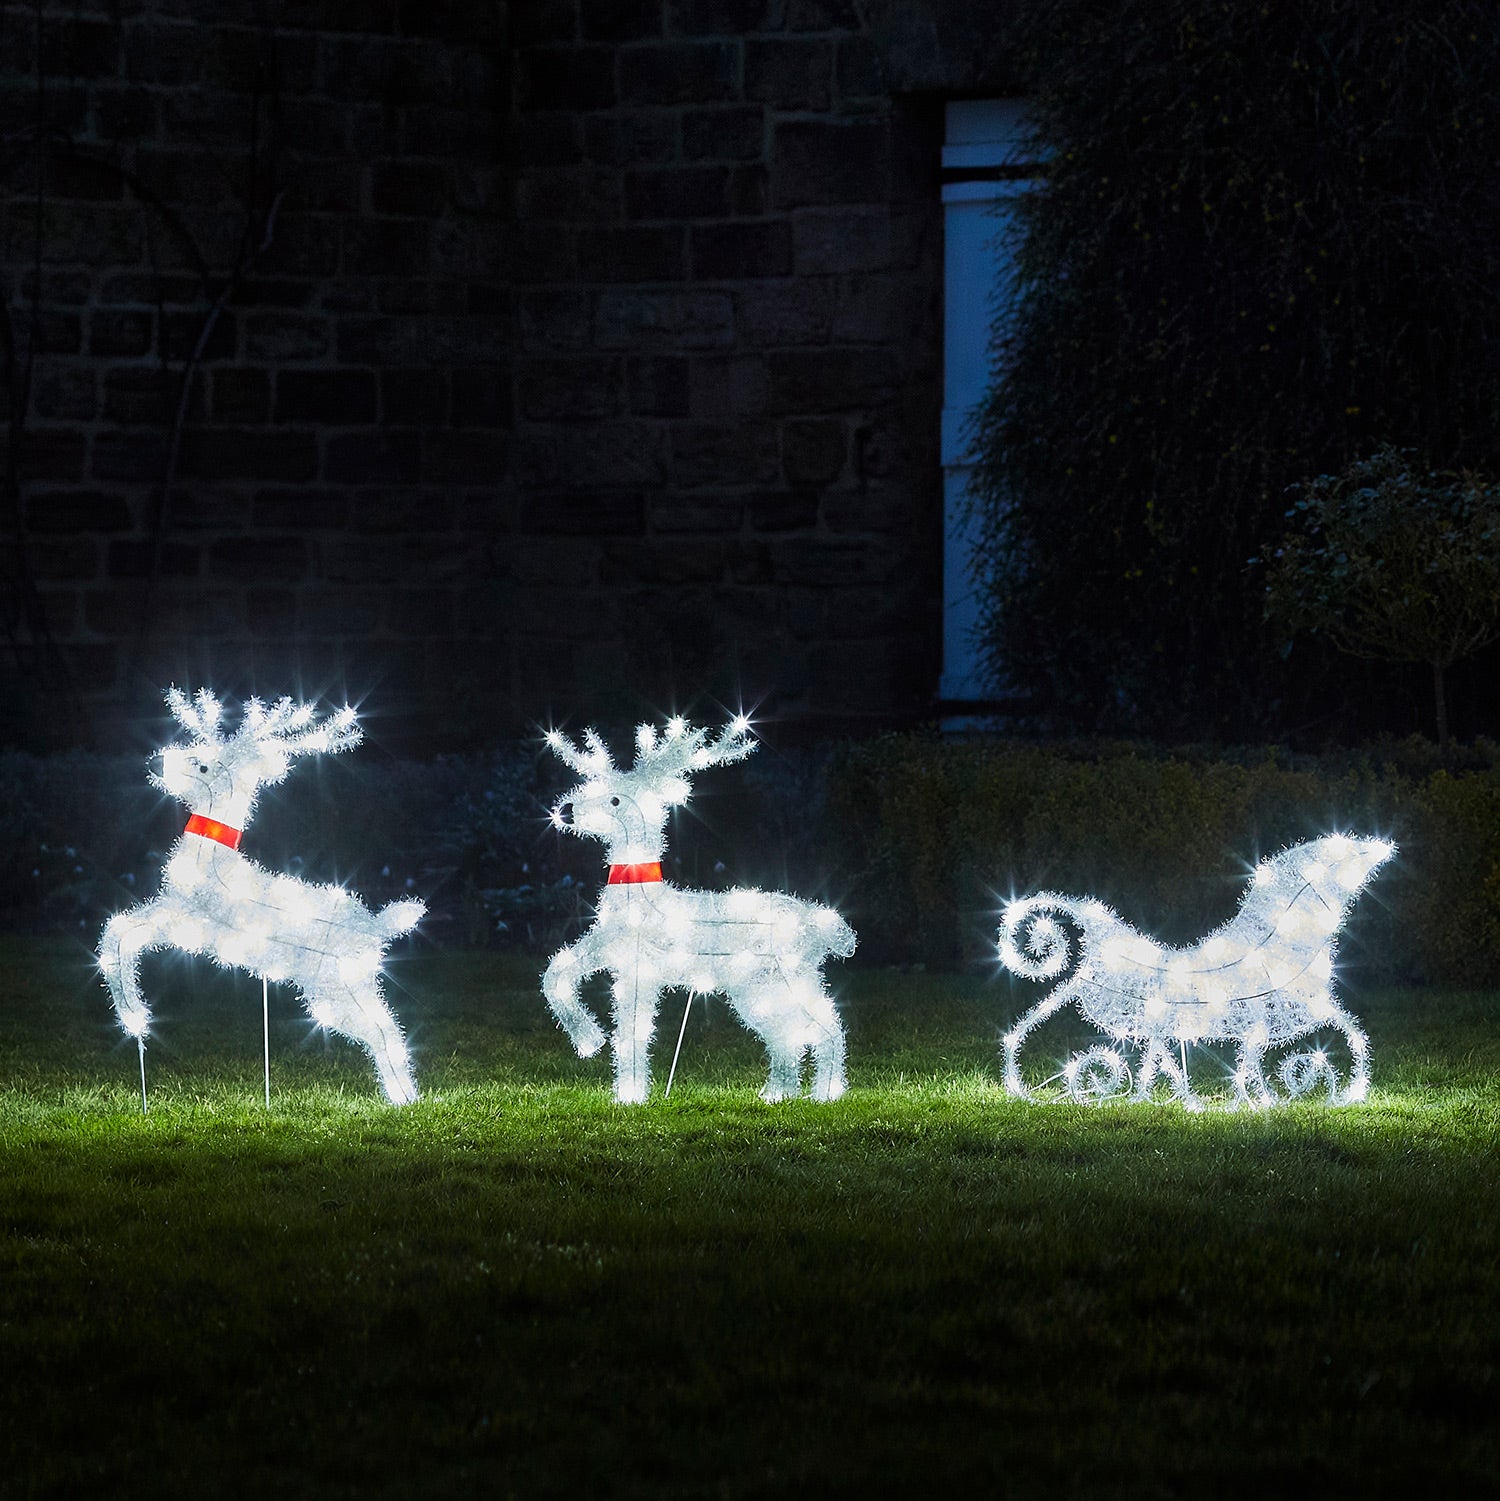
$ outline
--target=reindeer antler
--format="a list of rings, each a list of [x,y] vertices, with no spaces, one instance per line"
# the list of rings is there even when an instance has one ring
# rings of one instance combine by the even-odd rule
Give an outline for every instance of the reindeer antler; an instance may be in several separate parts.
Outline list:
[[[584,732],[585,750],[578,747],[566,736],[555,730],[547,731],[545,737],[547,745],[565,764],[581,775],[587,776],[603,771],[615,769],[607,749],[595,730],[588,728]]]
[[[357,745],[363,739],[353,708],[346,705],[321,724],[316,723],[316,712],[310,704],[296,704],[287,696],[268,707],[255,697],[246,702],[242,724],[237,736],[289,755],[335,752]]]
[[[653,726],[641,725],[637,731],[638,752],[634,768],[668,776],[743,759],[755,749],[755,742],[749,738],[750,722],[742,715],[732,720],[716,739],[710,740],[707,727],[690,727],[681,717],[669,720],[662,735],[658,736]]]
[[[219,725],[222,715],[222,706],[206,688],[198,688],[191,700],[175,686],[169,686],[165,694],[165,700],[175,719],[199,742],[209,744],[222,741]]]

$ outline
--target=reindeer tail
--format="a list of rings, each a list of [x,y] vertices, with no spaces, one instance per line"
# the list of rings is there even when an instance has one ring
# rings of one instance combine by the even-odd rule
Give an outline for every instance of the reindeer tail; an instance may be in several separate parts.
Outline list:
[[[835,914],[836,921],[825,925],[824,934],[828,947],[828,952],[840,958],[848,958],[854,953],[857,945],[857,937],[854,930],[842,917]]]
[[[414,898],[397,900],[380,909],[376,914],[376,919],[386,936],[394,937],[411,931],[427,912],[424,902]]]

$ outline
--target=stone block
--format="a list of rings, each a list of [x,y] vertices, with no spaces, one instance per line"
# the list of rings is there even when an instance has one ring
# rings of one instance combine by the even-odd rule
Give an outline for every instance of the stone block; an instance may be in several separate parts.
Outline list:
[[[613,170],[589,164],[575,166],[531,169],[521,179],[517,195],[518,213],[524,219],[566,222],[602,223],[623,218],[625,206],[619,174]]]
[[[678,155],[679,115],[678,110],[642,108],[591,114],[583,122],[584,155],[591,161],[607,165],[639,167],[649,164],[673,162]]]
[[[428,220],[363,219],[343,223],[341,262],[344,274],[358,276],[415,277],[429,273],[432,253],[432,229]]]
[[[734,309],[730,295],[720,292],[677,292],[623,291],[598,294],[595,305],[594,342],[599,349],[639,352],[684,351],[727,348],[734,343]]]
[[[294,581],[304,578],[308,571],[307,543],[300,537],[253,536],[218,539],[209,545],[209,567],[212,575],[241,582]]]
[[[88,79],[113,77],[121,71],[121,28],[108,19],[55,16],[43,16],[40,30],[38,66],[42,74],[53,79]]]
[[[181,374],[154,366],[127,366],[108,369],[105,373],[103,414],[109,422],[123,426],[165,425],[173,419],[179,395]],[[197,385],[189,400],[192,415],[199,420],[203,414],[202,389]]]
[[[100,307],[89,315],[89,353],[96,357],[140,357],[150,352],[154,342],[155,319],[153,314],[147,311]]]
[[[892,262],[892,234],[889,214],[878,211],[838,211],[804,210],[793,215],[793,236],[795,268],[798,275],[855,274],[887,270]]]
[[[166,540],[156,550],[149,541],[136,539],[119,539],[108,543],[106,566],[107,576],[118,579],[135,579],[150,576],[154,563],[159,577],[167,578],[195,577],[199,574],[201,561],[200,550],[196,545]]]
[[[768,357],[771,383],[770,410],[791,414],[842,411],[866,407],[890,399],[896,384],[895,367],[889,350],[833,348],[829,349],[772,352]]]
[[[521,51],[517,58],[518,101],[523,110],[540,109],[580,111],[609,108],[615,104],[615,48],[591,44],[585,45],[541,47]]]
[[[580,116],[570,111],[534,111],[517,116],[512,124],[514,160],[521,169],[575,164],[582,159],[582,133]]]
[[[519,326],[522,348],[529,351],[566,352],[583,351],[590,346],[592,331],[592,305],[589,293],[571,289],[544,289],[528,291],[521,296],[519,306]]]
[[[132,433],[101,432],[95,437],[90,454],[89,471],[92,479],[133,482],[154,482],[160,480],[165,465],[166,443],[164,434],[152,432]],[[36,444],[34,438],[28,446],[28,461],[35,462]]]
[[[28,549],[28,561],[33,577],[42,582],[76,582],[89,581],[98,577],[100,565],[100,547],[92,537],[68,536],[59,538],[41,537],[33,541]]]
[[[452,422],[457,427],[494,428],[509,429],[514,421],[511,372],[507,366],[484,366],[466,369],[456,369],[451,372],[452,400]]]
[[[321,360],[329,353],[332,341],[330,321],[325,317],[296,315],[287,313],[251,313],[243,315],[244,351],[247,358],[266,361],[277,365],[299,361]]]
[[[816,527],[819,516],[819,503],[816,493],[805,490],[791,490],[764,493],[753,497],[746,508],[751,529],[759,533],[771,533],[808,531]]]
[[[506,478],[509,468],[510,438],[507,433],[490,430],[452,430],[426,434],[423,439],[422,476],[430,482],[447,484],[497,486]]]
[[[440,367],[446,364],[479,364],[492,359],[509,344],[508,318],[469,315],[452,317],[382,316],[341,318],[337,324],[337,353],[340,363],[377,366]]]
[[[582,234],[577,245],[578,272],[585,280],[603,282],[670,282],[684,280],[686,273],[685,228],[673,225],[632,225],[616,227],[609,226]]]
[[[814,120],[786,120],[775,125],[772,166],[773,203],[782,208],[853,203],[883,204],[889,196],[889,129],[885,120],[845,122]]]
[[[786,0],[785,23],[789,31],[839,31],[858,32],[864,23],[859,11],[857,0]]]
[[[252,500],[251,523],[256,530],[291,532],[299,531],[340,529],[347,525],[349,516],[349,497],[347,492],[331,490],[312,490],[299,487],[294,490],[271,489],[257,492]]]
[[[589,41],[623,42],[661,35],[662,29],[662,9],[660,0],[580,0],[580,29],[582,37]]]
[[[766,152],[765,113],[763,107],[733,105],[715,108],[683,110],[681,121],[683,153],[688,160],[720,160],[739,161],[760,159]]]
[[[440,215],[448,208],[451,198],[448,167],[443,162],[427,160],[387,160],[374,163],[370,169],[370,204],[375,213],[402,216],[432,217]]]
[[[247,629],[256,637],[275,640],[292,639],[301,634],[298,606],[298,591],[293,588],[253,588],[245,593],[245,617]]]
[[[378,414],[376,377],[373,372],[360,370],[289,370],[278,372],[276,383],[275,420],[280,423],[309,423],[323,425],[346,425],[375,422]]]
[[[576,356],[561,358],[521,360],[517,372],[517,387],[522,415],[533,421],[574,421],[591,420],[619,414],[625,407],[624,369],[619,358],[604,356]]]
[[[779,583],[822,587],[890,582],[901,566],[903,559],[899,550],[877,548],[864,539],[833,539],[816,536],[799,537],[771,542],[771,554],[775,578]]]
[[[628,409],[635,415],[663,417],[681,417],[689,414],[689,360],[683,357],[669,356],[641,356],[627,361]]]
[[[644,500],[640,494],[618,493],[567,493],[551,495],[523,497],[519,527],[526,536],[574,536],[582,538],[643,535],[644,529]]]
[[[734,168],[731,173],[730,188],[730,204],[732,213],[738,217],[758,217],[766,213],[770,205],[769,174],[763,165],[747,165]]]
[[[416,483],[421,477],[422,463],[421,440],[417,433],[404,431],[371,430],[337,435],[327,439],[323,467],[323,479],[336,483]]]
[[[720,423],[691,423],[674,425],[670,432],[673,481],[680,486],[769,484],[777,480],[779,468],[779,450],[775,425],[765,422],[744,421]]]
[[[743,496],[731,493],[708,492],[689,496],[671,495],[654,497],[650,509],[651,531],[656,535],[676,533],[709,533],[731,535],[739,531],[743,523],[745,504]]]
[[[223,481],[258,480],[301,482],[315,478],[317,470],[317,442],[312,433],[236,428],[199,428],[183,433],[178,467],[184,477]]]
[[[219,423],[258,424],[266,421],[270,408],[270,373],[265,369],[241,367],[235,368],[219,367],[211,375],[209,410],[211,419]]]
[[[793,263],[793,229],[786,220],[735,221],[690,227],[690,246],[693,278],[698,280],[761,279],[786,276],[791,272]]]
[[[852,99],[866,99],[887,98],[891,91],[880,50],[868,35],[842,36],[838,41],[835,68],[836,92],[841,104]]]
[[[702,418],[720,418],[754,416],[765,412],[769,388],[765,357],[758,355],[730,356],[699,357],[692,362],[691,387],[691,416]]]
[[[131,530],[134,524],[131,508],[124,497],[114,492],[91,490],[57,490],[31,493],[25,497],[26,524],[29,530],[41,534],[118,532]]]
[[[453,97],[452,50],[435,42],[412,39],[398,41],[382,37],[356,36],[321,39],[321,91],[332,97],[362,103],[377,101],[381,110],[393,112],[401,106],[441,103]]]
[[[814,346],[828,343],[834,315],[835,289],[830,280],[795,278],[777,283],[741,283],[734,292],[736,326],[743,344],[749,347]]]
[[[684,167],[627,171],[624,177],[626,210],[631,219],[696,219],[722,217],[730,212],[729,171],[722,167]]]
[[[434,535],[451,530],[457,510],[456,498],[446,491],[399,487],[391,489],[360,490],[352,499],[351,519],[354,530],[362,534],[424,533]]]
[[[88,365],[42,366],[35,371],[32,384],[32,404],[35,414],[45,420],[90,420],[96,415],[98,404],[95,369]]]
[[[578,32],[579,0],[526,0],[523,4],[509,7],[508,17],[511,45],[519,49],[572,41]]]
[[[333,276],[338,269],[340,250],[339,221],[335,216],[286,210],[278,217],[272,242],[258,264],[258,270],[263,274],[324,278]]]
[[[674,34],[706,36],[752,32],[779,25],[784,0],[668,0],[667,9],[669,30]]]
[[[666,105],[734,99],[738,91],[740,68],[739,46],[731,41],[675,42],[630,47],[619,52],[620,98],[623,103]]]
[[[786,481],[793,485],[821,486],[835,482],[843,471],[847,457],[848,445],[844,423],[833,419],[786,420],[782,426],[782,465]]]
[[[763,102],[778,110],[827,111],[831,102],[835,55],[833,44],[825,39],[749,39],[745,45],[745,93],[747,98]]]

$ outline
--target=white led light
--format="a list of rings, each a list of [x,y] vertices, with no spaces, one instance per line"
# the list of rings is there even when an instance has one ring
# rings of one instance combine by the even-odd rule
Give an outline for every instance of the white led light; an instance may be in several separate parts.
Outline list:
[[[399,900],[373,912],[350,893],[336,886],[314,886],[266,870],[238,852],[239,836],[250,820],[260,786],[284,778],[295,756],[339,751],[356,745],[362,736],[348,707],[314,728],[314,708],[284,698],[268,706],[253,698],[245,703],[240,728],[230,737],[221,732],[222,707],[205,689],[190,699],[174,688],[166,702],[193,742],[162,751],[163,775],[152,779],[160,789],[184,801],[192,816],[165,865],[158,895],[113,917],[104,929],[99,961],[121,1024],[129,1034],[144,1038],[150,1017],[139,984],[140,954],[163,946],[210,953],[221,963],[296,985],[313,1020],[361,1043],[373,1058],[384,1093],[396,1105],[418,1097],[404,1036],[381,996],[380,970],[389,940],[413,928],[426,910],[418,899]]]
[[[687,802],[692,770],[741,760],[755,748],[742,715],[716,738],[674,717],[658,736],[648,724],[637,729],[635,762],[627,769],[615,768],[594,732],[586,730],[583,748],[554,733],[547,744],[583,779],[554,810],[554,824],[603,839],[611,868],[591,928],[551,960],[541,981],[547,1002],[582,1057],[601,1049],[607,1035],[579,998],[579,986],[589,975],[608,970],[613,982],[611,1045],[617,1101],[643,1102],[650,1090],[650,1047],[663,988],[722,993],[742,1022],[762,1038],[770,1058],[770,1076],[762,1095],[772,1101],[800,1093],[803,1057],[813,1055],[812,1097],[828,1101],[843,1093],[845,1041],[837,1011],[822,982],[821,967],[830,954],[845,958],[855,950],[855,933],[834,910],[787,894],[738,889],[722,892],[678,889],[661,878],[667,809]]]
[[[1289,849],[1257,866],[1236,917],[1198,944],[1182,950],[1164,950],[1098,901],[1043,892],[1005,906],[997,942],[1000,960],[1016,974],[1032,980],[1066,978],[1022,1017],[1004,1039],[1006,1087],[1013,1095],[1026,1096],[1017,1056],[1029,1033],[1070,1003],[1103,1032],[1140,1049],[1134,1080],[1134,1097],[1145,1100],[1163,1079],[1186,1107],[1198,1108],[1185,1061],[1189,1043],[1231,1042],[1239,1046],[1233,1078],[1238,1103],[1259,1108],[1276,1101],[1264,1074],[1264,1054],[1327,1026],[1343,1034],[1351,1056],[1351,1077],[1343,1089],[1323,1048],[1285,1058],[1278,1073],[1290,1096],[1304,1096],[1320,1086],[1334,1104],[1365,1099],[1368,1090],[1368,1044],[1356,1020],[1330,996],[1335,936],[1360,888],[1396,849],[1387,841],[1336,834]],[[1097,1046],[1071,1060],[1062,1077],[1075,1098],[1097,1099],[1121,1092],[1129,1074],[1106,1064]]]

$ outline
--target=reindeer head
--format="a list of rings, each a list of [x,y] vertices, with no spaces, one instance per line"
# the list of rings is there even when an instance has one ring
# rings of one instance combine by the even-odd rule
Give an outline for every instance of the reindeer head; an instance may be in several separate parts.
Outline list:
[[[361,738],[353,709],[347,706],[318,725],[311,705],[296,705],[286,696],[269,707],[253,698],[245,702],[241,724],[232,736],[221,731],[222,706],[206,689],[199,689],[191,700],[174,687],[169,689],[165,699],[174,716],[193,738],[190,746],[170,745],[160,752],[162,771],[151,775],[153,785],[184,802],[192,812],[241,829],[247,824],[259,786],[278,782],[287,775],[293,755],[340,751],[357,744]]]
[[[547,734],[548,747],[585,779],[552,809],[553,825],[602,839],[609,848],[612,863],[637,863],[660,859],[668,810],[689,800],[691,772],[742,759],[755,749],[748,720],[739,715],[713,740],[706,728],[692,728],[679,718],[670,719],[660,733],[651,725],[640,725],[636,731],[636,761],[627,771],[615,767],[604,744],[592,729],[584,731],[584,749],[554,730]]]

